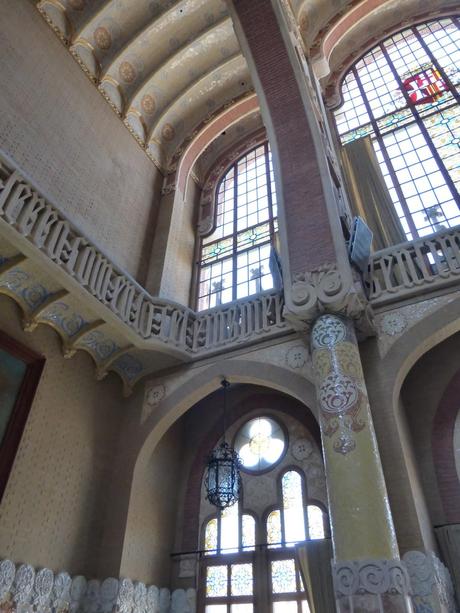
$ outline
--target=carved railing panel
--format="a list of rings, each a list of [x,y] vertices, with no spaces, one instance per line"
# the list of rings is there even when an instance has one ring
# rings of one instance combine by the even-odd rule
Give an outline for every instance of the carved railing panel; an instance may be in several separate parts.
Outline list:
[[[460,281],[460,226],[442,231],[424,238],[394,246],[375,253],[371,256],[368,275],[365,281],[368,287],[371,304],[375,307],[389,303],[407,299],[428,291],[440,291]]]
[[[121,322],[130,328],[130,342],[140,349],[173,350],[176,356],[187,360],[227,348],[231,345],[251,342],[263,336],[278,334],[284,330],[291,331],[290,325],[282,318],[283,298],[281,291],[272,291],[207,311],[198,313],[178,303],[151,296],[133,279],[121,270],[98,248],[78,230],[51,204],[42,196],[8,163],[0,162],[0,229],[6,225],[15,230],[14,236],[9,232],[7,240],[18,238],[31,244],[68,275],[83,289],[97,301],[96,307],[104,306]]]

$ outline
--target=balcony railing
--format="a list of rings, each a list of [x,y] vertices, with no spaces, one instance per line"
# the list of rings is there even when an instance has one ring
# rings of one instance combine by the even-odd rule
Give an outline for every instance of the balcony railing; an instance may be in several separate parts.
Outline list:
[[[412,298],[422,293],[440,291],[460,282],[460,226],[444,230],[423,238],[397,245],[375,253],[371,257],[368,276],[365,281],[368,287],[371,304],[375,307]]]
[[[20,174],[6,163],[0,163],[0,217],[8,237],[12,236],[10,228],[14,230],[13,242],[19,236],[19,244],[30,243],[62,270],[80,287],[97,300],[96,307],[104,306],[135,333],[142,348],[160,349],[167,346],[183,356],[209,353],[232,344],[245,343],[263,336],[277,334],[284,330],[290,330],[290,326],[283,318],[283,294],[275,290],[199,313],[172,301],[150,296],[136,281],[115,266],[107,256],[69,222],[60,211],[39,194]]]

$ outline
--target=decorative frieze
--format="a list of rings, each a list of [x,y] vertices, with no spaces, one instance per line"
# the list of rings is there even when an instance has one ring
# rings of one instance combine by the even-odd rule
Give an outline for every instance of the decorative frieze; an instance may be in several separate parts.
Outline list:
[[[399,559],[391,560],[358,560],[339,562],[332,562],[332,568],[333,582],[336,598],[346,597],[363,594],[381,595],[387,593],[406,595],[410,594],[410,580],[406,567]]]
[[[167,588],[159,588],[153,585],[147,587],[143,582],[133,582],[128,578],[107,578],[101,582],[96,579],[88,580],[80,575],[72,577],[67,572],[61,572],[55,575],[52,570],[44,568],[37,571],[27,563],[16,566],[11,560],[1,560],[0,565],[0,612],[5,613],[196,613],[196,593],[194,589],[179,589],[172,592]]]
[[[404,564],[398,559],[388,560],[370,559],[368,560],[357,560],[332,563],[332,571],[337,613],[360,613],[364,611],[375,612],[391,611],[395,613],[413,613],[410,595],[410,580]]]
[[[455,600],[453,586],[449,571],[433,552],[425,552],[413,550],[405,553],[403,557],[410,579],[412,590],[412,597],[415,613],[456,613],[458,610]]]

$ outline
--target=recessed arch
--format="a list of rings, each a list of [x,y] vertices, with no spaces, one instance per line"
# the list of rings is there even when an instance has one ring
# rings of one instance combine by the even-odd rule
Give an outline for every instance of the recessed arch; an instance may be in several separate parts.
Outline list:
[[[458,2],[453,0],[437,0],[431,3],[429,10],[422,8],[417,0],[386,0],[382,2],[375,0],[365,0],[352,7],[342,16],[331,22],[319,35],[312,48],[312,57],[314,69],[325,93],[326,104],[330,108],[337,108],[341,102],[340,88],[344,78],[352,65],[357,61],[377,43],[407,27],[427,21],[458,13]]]

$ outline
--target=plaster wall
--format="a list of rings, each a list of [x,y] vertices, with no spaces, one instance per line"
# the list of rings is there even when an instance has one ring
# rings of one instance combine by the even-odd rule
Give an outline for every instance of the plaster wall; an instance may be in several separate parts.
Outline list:
[[[106,516],[106,500],[111,474],[112,461],[124,412],[119,383],[111,374],[102,383],[94,379],[94,367],[90,357],[79,351],[71,361],[63,359],[59,338],[49,327],[41,326],[32,334],[24,333],[19,324],[19,311],[11,299],[1,296],[0,301],[0,328],[19,342],[47,358],[0,508],[0,558],[7,557],[16,562],[26,562],[38,567],[48,567],[56,571],[64,569],[71,574],[82,574],[89,577],[97,576],[96,561]]]
[[[109,255],[117,264],[143,283],[146,275],[162,178],[158,171],[55,35],[29,0],[0,2],[0,46],[2,57],[9,59],[0,63],[0,80],[3,86],[0,101],[0,147],[41,192],[48,198],[85,234]]]
[[[407,378],[402,389],[402,396],[406,410],[408,423],[414,450],[431,519],[432,525],[444,525],[446,521],[439,492],[433,459],[431,438],[434,418],[442,397],[451,379],[460,368],[460,334],[456,334],[434,348],[422,357],[413,368]],[[450,443],[454,445],[455,435]]]
[[[195,219],[201,193],[201,189],[190,176],[186,184],[185,195],[177,188],[172,193],[166,194],[162,197],[151,258],[147,283],[147,289],[153,294],[187,305],[190,301],[190,294],[194,264],[194,251],[196,234]]]
[[[158,585],[169,585],[171,561],[170,555],[173,550],[177,499],[177,484],[181,477],[183,432],[180,422],[171,427],[158,444],[143,470],[136,470],[132,488],[132,498],[125,536],[120,572],[120,576],[126,576],[141,581]]]
[[[457,473],[460,481],[460,410],[456,419],[454,431],[454,440],[455,460]],[[460,406],[460,399],[459,401],[459,408]]]

